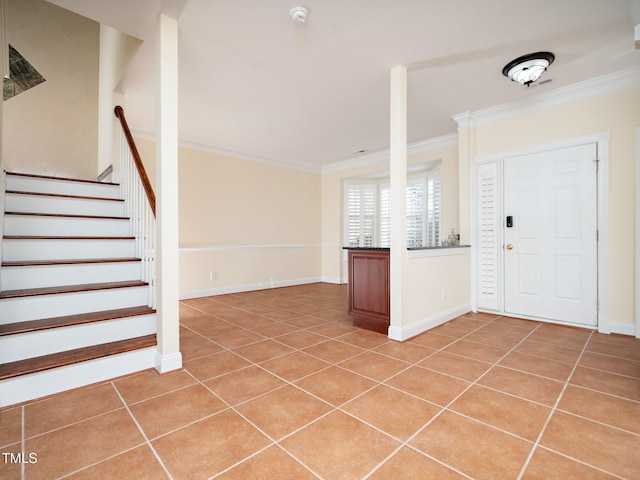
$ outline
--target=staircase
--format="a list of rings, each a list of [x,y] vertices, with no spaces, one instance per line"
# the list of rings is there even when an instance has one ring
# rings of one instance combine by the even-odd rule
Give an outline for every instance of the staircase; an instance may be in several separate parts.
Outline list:
[[[150,286],[143,280],[141,259],[136,257],[135,239],[131,236],[129,219],[125,215],[125,202],[120,197],[120,186],[115,184],[12,173],[7,173],[0,281],[0,407],[17,403],[153,367],[156,348],[156,311],[149,307],[151,295]]]

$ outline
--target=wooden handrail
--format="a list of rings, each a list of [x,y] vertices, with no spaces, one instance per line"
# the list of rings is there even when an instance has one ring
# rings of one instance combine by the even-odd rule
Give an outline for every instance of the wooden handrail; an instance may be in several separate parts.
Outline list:
[[[122,107],[118,105],[114,110],[115,116],[119,119],[126,139],[130,149],[139,174],[154,217],[156,216],[156,201],[154,192],[149,180],[145,169],[125,117]]]

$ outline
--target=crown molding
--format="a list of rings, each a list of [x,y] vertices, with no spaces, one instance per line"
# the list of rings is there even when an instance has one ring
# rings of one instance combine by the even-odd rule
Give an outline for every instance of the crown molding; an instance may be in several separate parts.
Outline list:
[[[324,174],[355,168],[367,166],[384,161],[389,161],[390,153],[389,149],[365,155],[354,157],[344,160],[323,165],[321,171]],[[409,144],[407,150],[408,155],[432,151],[457,146],[458,142],[458,136],[457,133],[442,136]]]
[[[472,128],[497,122],[561,106],[567,104],[599,97],[631,89],[640,87],[640,65],[630,68],[563,87],[528,98],[472,112],[468,111],[452,116],[453,120],[458,123],[458,128]]]
[[[319,166],[286,160],[272,158],[240,151],[229,147],[216,146],[208,142],[208,140],[189,136],[180,136],[178,142],[179,146],[196,150],[262,163],[317,174],[321,173],[321,169]],[[154,141],[155,139],[155,132],[136,126],[131,126],[132,134],[137,137]]]

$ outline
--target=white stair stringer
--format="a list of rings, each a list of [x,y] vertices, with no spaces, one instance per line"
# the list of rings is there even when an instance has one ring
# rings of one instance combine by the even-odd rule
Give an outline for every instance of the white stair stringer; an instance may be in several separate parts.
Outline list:
[[[0,408],[96,383],[137,372],[142,370],[154,368],[157,349],[155,347],[151,347],[108,356],[92,360],[7,379],[0,382]]]
[[[7,363],[60,352],[141,336],[152,334],[156,333],[156,314],[142,315],[68,326],[63,328],[52,328],[4,336],[0,336],[0,363]]]
[[[139,280],[141,273],[141,262],[136,259],[131,261],[123,261],[51,264],[39,265],[5,265],[0,272],[0,283],[4,290],[12,290],[31,289],[47,287],[77,285],[86,283],[88,279],[96,283]]]

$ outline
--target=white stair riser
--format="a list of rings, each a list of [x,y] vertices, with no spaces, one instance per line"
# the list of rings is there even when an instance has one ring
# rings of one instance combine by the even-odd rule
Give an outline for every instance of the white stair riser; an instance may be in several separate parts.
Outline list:
[[[31,240],[27,239],[4,239],[3,244],[3,261],[51,260],[109,258],[128,258],[135,257],[135,240],[92,240],[76,239],[72,240],[60,239]]]
[[[0,363],[6,363],[70,350],[152,334],[156,333],[156,321],[155,314],[124,318],[44,330],[0,337]]]
[[[3,290],[11,290],[85,284],[135,280],[141,280],[141,262],[132,262],[91,263],[83,264],[23,266],[5,266],[0,271],[0,284]]]
[[[148,303],[149,287],[145,286],[135,287],[115,288],[92,291],[11,298],[0,299],[0,324],[4,324],[45,318],[62,316],[145,305]]]
[[[4,235],[49,236],[125,236],[129,235],[129,220],[78,218],[52,217],[13,215],[5,215]]]
[[[67,181],[55,179],[48,179],[28,177],[16,176],[8,174],[7,177],[7,190],[35,192],[85,196],[91,196],[105,198],[119,198],[120,194],[120,187],[116,185]]]
[[[150,347],[120,354],[112,355],[98,359],[27,375],[12,378],[0,382],[0,408],[96,383],[155,367],[156,347]]]
[[[34,195],[14,194],[8,193],[6,196],[5,211],[10,212],[46,213],[61,214],[89,215],[110,216],[125,216],[124,202],[112,200],[98,200],[77,198],[41,196]]]

